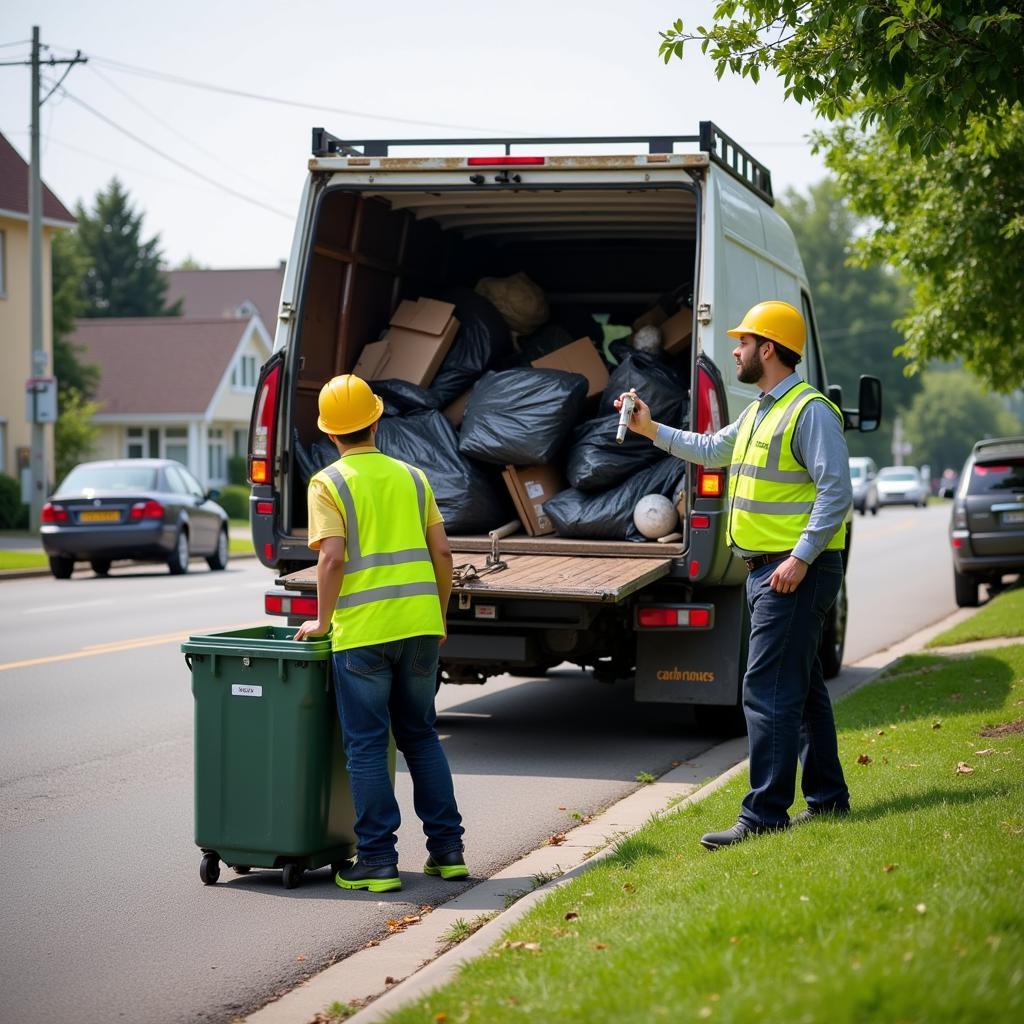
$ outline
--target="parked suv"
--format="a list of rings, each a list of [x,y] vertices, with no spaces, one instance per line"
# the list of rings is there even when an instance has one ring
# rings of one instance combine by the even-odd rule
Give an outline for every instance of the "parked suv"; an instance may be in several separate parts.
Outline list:
[[[963,468],[958,489],[954,497],[950,535],[953,555],[955,596],[959,607],[977,606],[979,584],[985,582],[992,588],[999,588],[1004,574],[1024,572],[1024,436],[983,440],[976,443]]]
[[[853,496],[853,505],[856,511],[863,515],[870,511],[872,515],[878,515],[879,499],[876,481],[877,467],[873,460],[867,457],[849,457],[849,467]]]

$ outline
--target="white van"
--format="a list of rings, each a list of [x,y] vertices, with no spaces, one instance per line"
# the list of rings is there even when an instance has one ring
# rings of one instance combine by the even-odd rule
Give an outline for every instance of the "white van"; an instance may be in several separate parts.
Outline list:
[[[306,546],[305,481],[297,466],[296,451],[316,439],[317,396],[330,376],[352,370],[365,344],[378,338],[400,301],[523,271],[543,288],[551,304],[571,305],[619,331],[659,304],[667,315],[687,310],[691,339],[670,364],[689,397],[688,428],[712,432],[735,418],[756,390],[737,381],[728,330],[760,299],[783,299],[803,310],[810,333],[800,371],[816,387],[842,399],[829,385],[807,277],[791,231],[774,209],[769,171],[708,121],[696,135],[634,138],[346,142],[314,128],[312,157],[284,283],[273,355],[261,372],[250,435],[251,515],[257,554],[281,575],[267,596],[266,611],[299,620],[315,613],[313,554]],[[686,468],[679,537],[667,543],[540,536],[450,536],[457,564],[503,562],[501,571],[465,575],[448,608],[449,639],[443,650],[443,680],[479,683],[498,673],[538,673],[565,661],[592,669],[598,678],[632,678],[637,700],[735,707],[746,659],[745,566],[725,546],[726,470]],[[846,620],[845,591],[829,620],[821,653],[827,677],[840,671]],[[876,378],[862,378],[860,412],[847,412],[848,426],[870,431],[878,426],[881,393]]]

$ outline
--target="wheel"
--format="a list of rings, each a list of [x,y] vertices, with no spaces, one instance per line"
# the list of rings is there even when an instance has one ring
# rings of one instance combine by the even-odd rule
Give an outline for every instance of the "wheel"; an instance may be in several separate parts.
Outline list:
[[[219,862],[219,857],[214,853],[205,853],[201,861],[200,868],[200,877],[204,885],[214,885],[218,880],[220,875]]]
[[[848,616],[848,603],[844,576],[840,590],[824,625],[819,651],[824,679],[832,679],[839,675],[842,667]]]
[[[871,513],[873,516],[877,516],[879,509],[877,502],[871,509]]]
[[[866,516],[866,506],[862,506],[857,509],[858,513],[862,516]]]
[[[167,562],[170,573],[175,575],[187,573],[189,565],[189,537],[186,529],[180,528],[176,539],[174,552],[168,558]]]
[[[111,559],[91,559],[90,565],[94,573],[98,576],[104,577],[108,575],[111,567]]]
[[[251,870],[251,866],[247,865],[236,865],[232,868],[234,872],[239,875],[244,875],[248,874]]]
[[[956,603],[960,607],[977,607],[979,602],[979,585],[976,579],[968,575],[963,574],[954,569],[954,586]]]
[[[298,865],[293,863],[289,863],[284,866],[282,874],[282,881],[285,889],[294,889],[301,883],[304,872],[304,869]]]
[[[62,556],[49,556],[49,564],[52,575],[58,579],[69,579],[72,575],[74,568],[74,560],[70,558]]]
[[[229,547],[228,530],[225,526],[219,533],[216,551],[212,556],[208,556],[206,560],[209,566],[212,571],[220,571],[225,569],[227,565],[229,556]]]

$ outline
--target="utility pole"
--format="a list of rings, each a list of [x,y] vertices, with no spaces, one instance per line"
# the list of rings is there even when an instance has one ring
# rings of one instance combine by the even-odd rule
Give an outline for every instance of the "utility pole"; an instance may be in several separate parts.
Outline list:
[[[48,483],[45,428],[52,419],[43,416],[41,409],[46,403],[40,401],[48,368],[48,357],[44,342],[43,319],[43,280],[42,181],[40,163],[40,108],[57,86],[40,101],[40,67],[42,62],[40,54],[39,27],[34,25],[32,35],[31,66],[31,150],[29,204],[30,224],[31,332],[31,353],[28,412],[31,418],[30,491],[30,528],[35,532],[39,530],[40,515]],[[74,65],[86,61],[79,50],[74,58],[63,60],[51,58],[44,62],[50,65],[68,65],[64,78]],[[57,414],[53,405],[53,418]],[[56,387],[51,381],[49,388]]]

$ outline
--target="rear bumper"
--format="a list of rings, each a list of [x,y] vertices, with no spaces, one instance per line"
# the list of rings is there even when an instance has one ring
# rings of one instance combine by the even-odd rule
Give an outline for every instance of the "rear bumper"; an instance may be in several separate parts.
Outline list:
[[[990,574],[1000,571],[1006,573],[1024,573],[1024,554],[987,556],[963,555],[955,550],[953,559],[956,570],[962,574]]]
[[[41,539],[44,552],[49,556],[60,556],[78,559],[108,558],[131,559],[164,559],[174,551],[177,532],[176,526],[160,521],[97,527],[71,526],[41,526]]]

